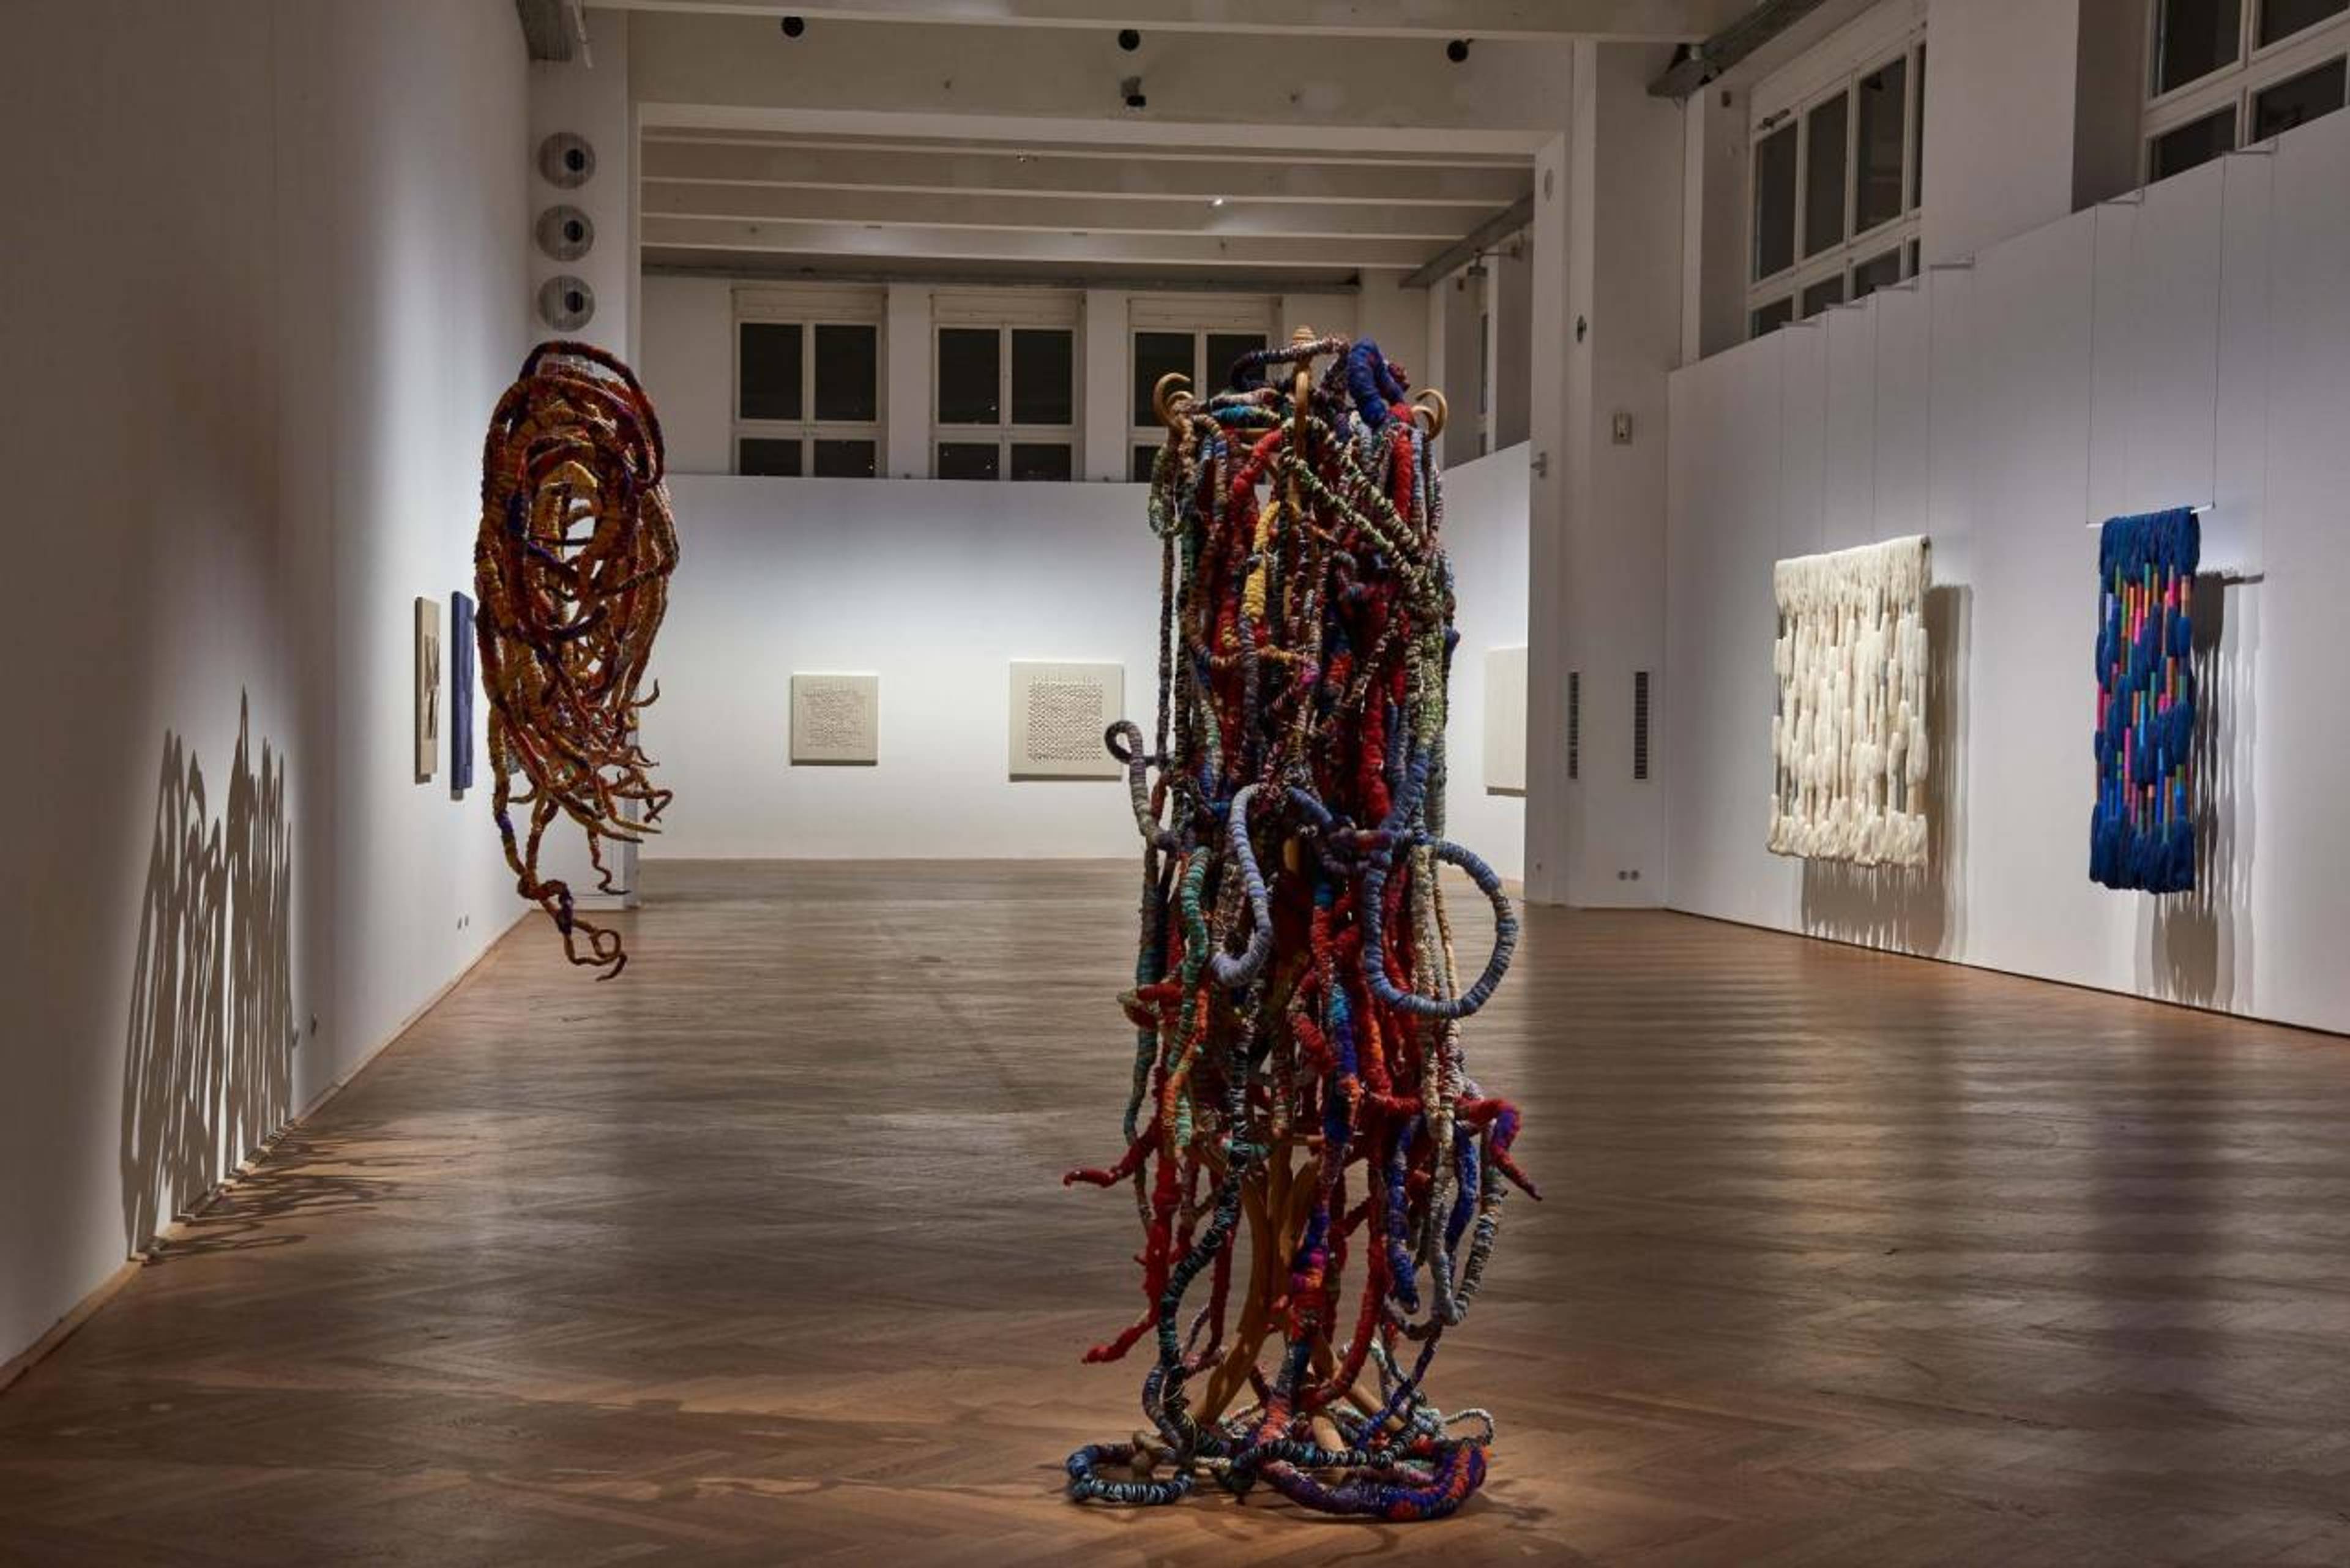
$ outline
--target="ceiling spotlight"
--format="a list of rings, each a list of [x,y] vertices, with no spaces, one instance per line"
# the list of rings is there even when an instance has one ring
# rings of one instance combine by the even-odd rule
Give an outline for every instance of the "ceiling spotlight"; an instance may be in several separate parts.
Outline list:
[[[1217,196],[1211,199],[1211,207],[1221,208],[1226,204],[1226,197]]]
[[[1139,48],[1141,42],[1141,35],[1139,30],[1132,27],[1121,29],[1117,36],[1118,44],[1120,49],[1126,52],[1134,52]]]
[[[806,28],[806,23],[804,17],[795,15],[789,15],[783,17],[780,24],[782,33],[785,37],[795,39],[805,35]]]
[[[1463,63],[1468,58],[1470,51],[1470,40],[1465,38],[1454,38],[1448,43],[1445,49],[1447,59],[1455,64]]]
[[[1141,78],[1138,75],[1123,78],[1118,87],[1126,107],[1131,110],[1141,110],[1147,107],[1147,99],[1142,90]]]

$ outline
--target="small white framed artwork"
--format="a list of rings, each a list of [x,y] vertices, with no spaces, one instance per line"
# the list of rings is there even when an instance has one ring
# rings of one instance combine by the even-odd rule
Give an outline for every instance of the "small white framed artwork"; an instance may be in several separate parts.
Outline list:
[[[874,674],[834,673],[794,673],[790,679],[790,761],[793,765],[873,765],[878,763],[879,734],[878,705],[879,676]]]
[[[442,670],[439,604],[433,597],[417,597],[414,601],[414,782],[428,783],[435,776],[440,745],[442,676]]]
[[[1123,716],[1123,666],[1116,663],[1014,661],[1010,665],[1009,737],[1009,775],[1012,780],[1118,778],[1123,771],[1106,747],[1105,731]]]
[[[1483,753],[1484,785],[1487,794],[1523,796],[1526,792],[1527,647],[1520,645],[1489,649],[1485,655]]]

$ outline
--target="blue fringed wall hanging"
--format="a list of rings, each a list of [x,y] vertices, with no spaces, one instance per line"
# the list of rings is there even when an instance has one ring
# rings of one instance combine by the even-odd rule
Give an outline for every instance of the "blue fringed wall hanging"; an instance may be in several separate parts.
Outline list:
[[[2097,794],[2093,816],[2090,868],[2093,880],[2110,888],[2163,893],[2192,890],[2195,878],[2194,786],[2191,749],[2196,698],[2192,662],[2191,594],[2199,557],[2199,525],[2192,511],[2181,509],[2108,519],[2102,527],[2100,547],[2100,623],[2095,652],[2098,684],[2096,735]]]

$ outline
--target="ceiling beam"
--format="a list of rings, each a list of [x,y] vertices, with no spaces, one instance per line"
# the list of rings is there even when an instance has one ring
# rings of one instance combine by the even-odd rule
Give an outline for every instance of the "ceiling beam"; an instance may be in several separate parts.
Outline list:
[[[805,17],[813,23],[861,21],[1097,30],[1107,35],[1130,26],[1149,34],[1284,35],[1448,41],[1455,36],[1496,42],[1575,39],[1675,43],[1707,37],[1735,19],[1745,0],[606,0],[619,9]]]
[[[1403,278],[1401,287],[1428,288],[1510,236],[1530,226],[1534,210],[1534,199],[1531,192],[1510,207],[1496,213]]]
[[[1455,154],[1528,156],[1557,132],[1569,45],[1534,42],[1478,50],[1455,66],[1431,43],[1388,38],[1264,37],[1243,54],[1226,36],[1176,34],[1128,56],[1109,35],[1035,27],[998,42],[968,30],[846,22],[813,28],[795,41],[756,16],[659,13],[636,16],[629,29],[629,82],[641,125],[997,141],[1325,151],[1357,156],[1393,152],[1436,160]],[[1128,78],[1139,78],[1143,108],[1128,106]]]
[[[1455,209],[1399,204],[1282,203],[1144,201],[1087,195],[1022,195],[795,189],[646,180],[639,207],[644,215],[775,221],[904,223],[1034,231],[1217,235],[1226,237],[1397,238],[1441,244],[1458,233],[1461,218]]]
[[[1531,172],[1524,164],[1413,164],[1392,161],[1303,161],[1298,156],[1146,158],[1121,152],[1087,153],[1057,148],[1033,152],[1014,146],[956,148],[684,139],[675,134],[648,133],[639,164],[645,178],[806,189],[856,189],[1013,195],[1112,195],[1139,200],[1422,204],[1488,211],[1515,200],[1530,185]]]
[[[1684,99],[1774,40],[1824,4],[1825,0],[1759,0],[1758,4],[1694,47],[1648,86],[1651,97]]]
[[[1235,266],[1243,270],[1413,268],[1431,254],[1430,242],[1367,237],[1311,239],[1284,236],[1222,237],[1211,235],[1068,233],[931,225],[695,218],[645,215],[640,224],[643,248],[876,258],[927,258],[982,262]]]

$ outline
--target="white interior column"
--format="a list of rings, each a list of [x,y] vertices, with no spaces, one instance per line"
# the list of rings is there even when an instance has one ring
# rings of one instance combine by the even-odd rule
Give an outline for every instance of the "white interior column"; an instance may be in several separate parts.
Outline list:
[[[887,286],[884,340],[886,365],[884,379],[886,447],[880,471],[885,476],[901,478],[931,477],[931,394],[933,351],[932,290],[925,286],[899,283]]]
[[[1638,907],[1663,902],[1663,756],[1666,378],[1680,351],[1683,122],[1677,105],[1648,97],[1646,84],[1667,62],[1658,48],[1577,43],[1560,135],[1538,153],[1532,265],[1534,366],[1529,438],[1534,449],[1530,524],[1527,896],[1536,902]],[[1648,680],[1648,776],[1635,776],[1635,689],[1639,671]],[[1570,671],[1580,671],[1579,768],[1568,778],[1567,697]]]

